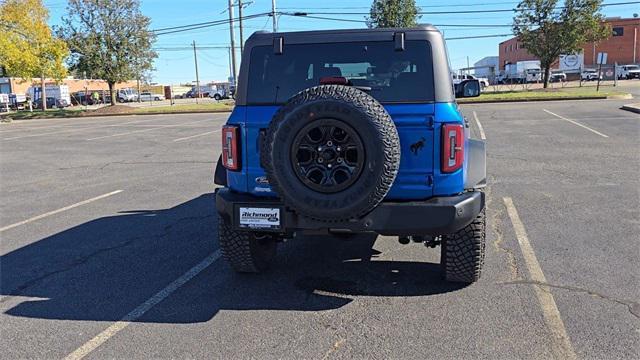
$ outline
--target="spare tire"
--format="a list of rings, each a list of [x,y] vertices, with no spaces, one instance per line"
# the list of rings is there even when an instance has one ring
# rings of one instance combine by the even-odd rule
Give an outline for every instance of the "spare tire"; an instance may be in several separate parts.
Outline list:
[[[390,116],[379,102],[365,92],[352,87],[340,85],[322,85],[304,90],[292,97],[274,116],[262,144],[261,159],[270,185],[286,205],[304,216],[323,221],[336,222],[362,217],[375,208],[384,198],[394,182],[400,164],[400,147],[398,133]]]

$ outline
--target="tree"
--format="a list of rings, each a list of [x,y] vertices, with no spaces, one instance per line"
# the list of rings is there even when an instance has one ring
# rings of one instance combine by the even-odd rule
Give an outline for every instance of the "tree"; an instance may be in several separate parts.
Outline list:
[[[68,49],[65,42],[53,36],[51,30],[47,24],[49,15],[41,0],[8,0],[0,4],[0,65],[8,75],[25,78],[40,78],[41,88],[42,109],[46,111],[46,103],[45,78],[50,77],[60,81],[66,76],[67,70],[64,65],[64,60],[68,55]]]
[[[91,78],[104,79],[108,84],[111,97],[111,104],[115,105],[116,98],[114,88],[116,83],[139,78],[143,73],[153,70],[153,61],[158,55],[151,49],[156,37],[149,31],[150,19],[142,14],[140,10],[140,0],[69,0],[67,8],[67,14],[63,19],[64,26],[57,30],[69,45],[71,52],[70,64],[73,69],[83,72]]]
[[[550,68],[560,55],[579,52],[584,44],[590,42],[596,42],[606,38],[611,34],[611,30],[605,25],[603,15],[599,12],[602,0],[565,0],[563,7],[558,7],[558,0],[523,0],[518,4],[513,22],[513,32],[519,40],[531,54],[539,58],[544,76],[544,88],[548,87]]]
[[[418,13],[419,9],[414,0],[374,0],[371,6],[370,15],[367,19],[367,24],[369,28],[407,27],[417,26],[417,20],[421,17]]]

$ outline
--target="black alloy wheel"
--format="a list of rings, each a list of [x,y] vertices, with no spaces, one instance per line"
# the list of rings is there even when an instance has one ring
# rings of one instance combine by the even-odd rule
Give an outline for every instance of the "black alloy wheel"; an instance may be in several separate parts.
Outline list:
[[[311,189],[321,193],[335,193],[345,189],[355,182],[361,174],[365,160],[365,153],[362,141],[353,128],[344,122],[334,119],[326,118],[316,120],[300,130],[294,140],[291,150],[291,161],[295,173],[302,182]]]

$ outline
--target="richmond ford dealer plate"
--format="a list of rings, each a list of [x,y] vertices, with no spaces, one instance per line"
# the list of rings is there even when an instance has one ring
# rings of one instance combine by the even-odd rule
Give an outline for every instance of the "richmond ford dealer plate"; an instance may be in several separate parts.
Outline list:
[[[272,229],[279,229],[281,225],[280,220],[280,208],[269,208],[247,207],[239,207],[239,226],[243,228]]]

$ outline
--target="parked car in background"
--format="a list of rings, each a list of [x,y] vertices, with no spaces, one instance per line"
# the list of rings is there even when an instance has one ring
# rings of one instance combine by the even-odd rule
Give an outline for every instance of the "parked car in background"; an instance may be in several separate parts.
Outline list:
[[[28,105],[27,103],[28,97],[24,94],[12,93],[10,94],[9,95],[9,100],[10,108],[14,110],[21,110],[25,109]]]
[[[122,89],[118,90],[117,95],[117,101],[120,102],[134,102],[138,100],[138,96],[137,92],[133,89],[129,88],[124,88],[126,89]]]
[[[224,89],[218,89],[209,93],[209,98],[213,98],[218,101],[229,98],[228,94],[227,93]]]
[[[176,99],[181,99],[189,97],[187,95],[188,91],[186,92],[179,92],[173,93],[173,98]]]
[[[72,105],[90,105],[107,104],[111,103],[111,97],[109,91],[99,90],[90,90],[86,92],[84,91],[79,91],[71,94],[70,100]],[[98,98],[94,100],[93,96],[94,92],[98,94]]]
[[[553,72],[550,74],[549,81],[552,82],[565,82],[567,79],[567,77],[565,73],[561,71],[556,71],[558,72]]]
[[[47,108],[51,109],[53,108],[57,108],[61,109],[72,105],[65,99],[57,99],[53,97],[47,97],[47,103],[46,101]],[[41,99],[37,99],[37,100],[33,102],[33,107],[36,108],[40,108],[41,106]]]
[[[630,64],[632,65],[627,65],[619,66],[618,69],[618,78],[621,79],[631,79],[635,78],[640,79],[640,66],[638,65]]]
[[[467,74],[458,75],[456,74],[452,74],[452,79],[454,84],[458,84],[464,80],[478,80],[480,84],[482,90],[487,87],[489,86],[489,80],[486,78],[476,77],[475,75]]]
[[[191,89],[193,90],[189,90],[185,95],[185,98],[193,98],[197,97],[197,93],[195,89]],[[202,90],[200,91],[201,95],[200,97],[209,97],[210,93],[211,92],[204,90]]]
[[[581,80],[584,81],[597,81],[598,79],[602,80],[602,75],[598,73],[598,71],[594,69],[586,69],[582,71],[581,76]]]
[[[149,92],[142,92],[139,97],[140,99],[140,101],[158,101],[165,100],[165,99],[164,95],[160,94],[153,94]]]
[[[56,99],[55,102],[55,106],[59,108],[64,108],[72,106],[70,105],[72,104],[65,99]]]

